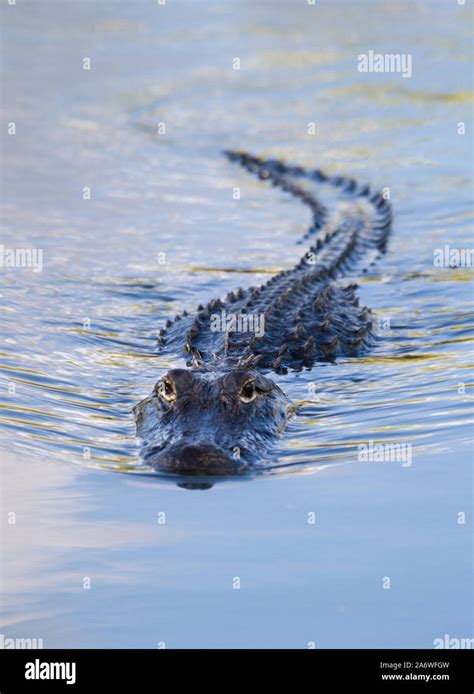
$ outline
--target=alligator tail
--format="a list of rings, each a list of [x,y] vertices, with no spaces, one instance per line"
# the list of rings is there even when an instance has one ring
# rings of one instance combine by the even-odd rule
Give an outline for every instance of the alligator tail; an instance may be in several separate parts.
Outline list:
[[[334,361],[338,355],[356,356],[372,343],[373,323],[370,310],[360,306],[355,292],[357,285],[353,283],[343,286],[336,279],[364,272],[386,248],[392,221],[391,205],[380,192],[373,193],[367,185],[360,185],[353,179],[340,176],[331,177],[318,170],[311,170],[290,166],[275,160],[266,160],[241,152],[225,152],[228,158],[300,200],[311,209],[312,224],[302,240],[311,239],[310,248],[295,267],[276,274],[259,287],[251,287],[229,293],[223,300],[217,299],[198,307],[196,314],[178,316],[161,330],[159,340],[161,347],[187,353],[190,364],[197,366],[222,359],[273,370],[282,374],[289,368],[311,367],[316,360]],[[264,335],[250,330],[213,332],[211,323],[216,314],[260,317],[264,323]]]
[[[299,265],[311,263],[314,269],[327,270],[333,277],[356,272],[363,272],[374,262],[377,256],[385,251],[392,224],[392,211],[390,203],[381,192],[372,192],[368,185],[362,185],[352,178],[341,176],[328,176],[319,169],[308,170],[298,166],[291,166],[277,160],[265,160],[243,152],[225,151],[225,155],[232,161],[239,163],[247,170],[300,200],[311,209],[313,223],[302,239],[312,239],[313,243]],[[331,208],[321,202],[318,194],[328,190],[332,192]]]

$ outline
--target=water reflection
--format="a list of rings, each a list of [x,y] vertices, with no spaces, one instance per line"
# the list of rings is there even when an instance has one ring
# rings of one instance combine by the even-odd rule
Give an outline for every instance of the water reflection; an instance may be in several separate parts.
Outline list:
[[[453,3],[392,2],[315,6],[281,2],[269,21],[269,3],[243,2],[238,14],[212,1],[162,8],[140,3],[67,3],[67,18],[56,1],[5,8],[6,103],[14,104],[18,136],[1,135],[6,174],[3,188],[5,245],[43,248],[44,272],[3,272],[0,411],[3,433],[3,496],[18,521],[2,533],[10,567],[4,577],[7,635],[45,636],[45,645],[154,646],[165,637],[172,645],[303,646],[313,639],[321,646],[430,646],[443,633],[467,635],[470,546],[455,514],[469,505],[472,404],[472,271],[433,267],[433,250],[448,242],[461,248],[471,247],[471,172],[464,138],[455,131],[459,121],[468,121],[471,47],[465,9]],[[184,363],[156,356],[155,337],[167,318],[243,286],[262,283],[301,257],[297,242],[309,224],[306,209],[229,166],[219,154],[223,148],[240,148],[354,176],[389,188],[397,217],[387,256],[361,283],[361,298],[385,325],[371,354],[277,380],[300,411],[289,426],[270,466],[238,480],[200,481],[155,475],[139,462],[132,411],[165,370]],[[358,75],[356,55],[373,44],[374,37],[413,53],[414,75],[407,85],[396,74]],[[413,444],[413,467],[357,461],[358,446],[368,442]],[[89,35],[94,68],[86,75],[77,65]],[[396,590],[380,593],[378,580],[389,573]],[[157,514],[164,510],[170,523],[160,535]],[[235,575],[243,576],[243,591],[229,589]],[[231,58],[241,54],[242,70],[232,71]],[[92,576],[92,591],[82,590],[83,576]],[[166,137],[156,135],[159,122],[166,123]],[[34,45],[42,60],[28,60]],[[83,199],[83,187],[91,187],[91,200]],[[306,523],[309,512],[316,513],[316,525]]]

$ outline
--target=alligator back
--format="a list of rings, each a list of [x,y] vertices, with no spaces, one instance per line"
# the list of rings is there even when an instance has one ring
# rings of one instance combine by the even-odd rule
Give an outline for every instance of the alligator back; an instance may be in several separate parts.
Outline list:
[[[242,152],[225,152],[229,159],[240,164],[263,180],[298,198],[311,209],[313,222],[304,238],[311,245],[294,269],[282,271],[260,287],[252,287],[229,293],[224,300],[215,299],[192,315],[185,313],[168,322],[159,337],[160,349],[188,355],[190,363],[199,368],[225,362],[284,372],[289,368],[311,367],[315,360],[333,360],[340,355],[355,355],[368,346],[373,338],[373,327],[369,309],[360,307],[355,292],[357,284],[342,285],[340,278],[362,274],[385,249],[392,222],[391,205],[380,192],[372,193],[368,185],[359,185],[354,179],[339,176],[329,177],[321,171],[289,166],[277,160],[264,160]]]

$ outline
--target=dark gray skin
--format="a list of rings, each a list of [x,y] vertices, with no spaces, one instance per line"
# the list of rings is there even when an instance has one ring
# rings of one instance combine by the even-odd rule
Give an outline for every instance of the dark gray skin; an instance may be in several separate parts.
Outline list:
[[[220,475],[235,474],[246,470],[255,458],[263,458],[284,428],[291,411],[290,403],[280,388],[270,379],[253,369],[243,368],[235,368],[224,371],[194,369],[171,369],[156,386],[151,397],[139,404],[135,410],[138,434],[144,443],[142,455],[146,463],[163,471],[187,474],[199,474]]]
[[[314,240],[308,252],[293,269],[281,272],[260,287],[240,289],[197,309],[196,313],[178,315],[160,331],[159,344],[162,351],[174,356],[187,355],[187,369],[172,369],[157,383],[151,396],[135,407],[137,434],[142,440],[142,459],[157,470],[188,475],[226,475],[240,473],[268,457],[294,408],[278,385],[265,374],[272,370],[279,374],[311,367],[318,361],[334,362],[337,356],[357,356],[369,348],[374,339],[370,309],[359,307],[355,284],[342,285],[339,280],[345,275],[364,272],[385,249],[392,222],[391,206],[383,196],[345,177],[328,177],[319,170],[309,171],[277,161],[266,161],[244,153],[228,152],[228,158],[300,200],[310,208],[313,222],[304,238]],[[249,325],[231,326],[215,331],[215,318],[220,315],[257,316],[264,319],[264,331],[260,333]],[[314,189],[329,191],[330,207],[322,204]]]

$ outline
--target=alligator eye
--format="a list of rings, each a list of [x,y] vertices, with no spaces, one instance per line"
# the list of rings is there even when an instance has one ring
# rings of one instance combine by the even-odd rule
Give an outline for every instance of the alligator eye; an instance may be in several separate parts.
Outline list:
[[[240,401],[245,403],[249,403],[256,399],[257,395],[257,392],[254,381],[247,381],[242,387],[241,392],[240,390],[239,397]]]
[[[173,383],[168,379],[166,378],[162,380],[159,388],[159,392],[162,397],[168,402],[172,402],[176,400],[176,392]]]

